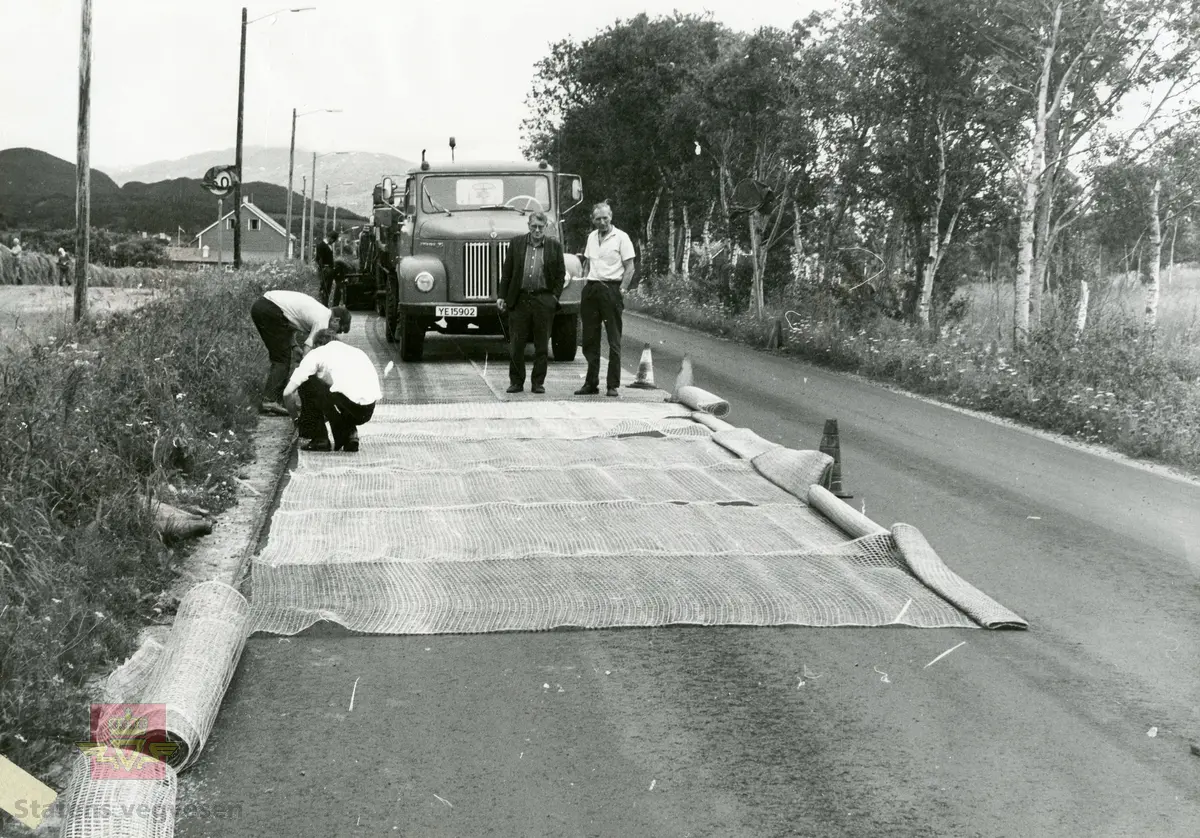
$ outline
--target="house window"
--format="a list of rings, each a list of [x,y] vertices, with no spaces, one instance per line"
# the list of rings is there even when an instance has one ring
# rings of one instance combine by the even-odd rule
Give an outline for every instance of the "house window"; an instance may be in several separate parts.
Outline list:
[[[248,229],[251,231],[259,231],[260,229],[261,220],[256,218],[250,218],[248,221]]]
[[[234,223],[234,219],[231,217],[226,220],[225,229],[230,230],[234,230],[235,228]]]

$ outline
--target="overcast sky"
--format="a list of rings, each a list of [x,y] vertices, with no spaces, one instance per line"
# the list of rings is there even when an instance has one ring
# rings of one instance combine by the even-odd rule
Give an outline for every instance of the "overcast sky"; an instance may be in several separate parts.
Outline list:
[[[341,114],[313,114],[297,121],[297,147],[320,151],[364,150],[416,159],[424,147],[435,160],[453,134],[462,158],[503,158],[519,156],[521,123],[535,63],[559,38],[586,38],[612,23],[644,11],[651,15],[708,12],[734,29],[748,31],[765,24],[785,28],[814,9],[833,7],[838,0],[607,0],[597,2],[529,0],[299,0],[315,10],[281,15],[248,26],[245,144],[288,146],[292,109],[342,108]],[[241,0],[93,0],[93,32],[91,162],[102,171],[234,146]],[[0,148],[29,146],[75,161],[80,0],[0,0]],[[249,19],[278,10],[281,0],[248,4]]]

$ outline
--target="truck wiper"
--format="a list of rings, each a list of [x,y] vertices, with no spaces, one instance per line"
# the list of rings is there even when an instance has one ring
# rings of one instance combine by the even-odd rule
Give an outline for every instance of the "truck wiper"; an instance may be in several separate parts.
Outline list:
[[[514,211],[519,213],[523,216],[527,214],[527,210],[523,210],[516,207],[505,204],[503,205],[491,205],[478,207],[483,210],[502,209]]]
[[[439,204],[430,194],[426,186],[423,185],[422,189],[425,197],[437,211],[445,212],[449,218],[452,216],[451,211]]]

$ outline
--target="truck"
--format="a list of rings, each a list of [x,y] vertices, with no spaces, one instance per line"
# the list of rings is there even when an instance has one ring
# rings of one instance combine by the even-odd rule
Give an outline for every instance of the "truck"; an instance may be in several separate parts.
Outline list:
[[[497,307],[501,266],[512,239],[528,231],[528,215],[539,210],[547,215],[547,234],[562,239],[563,218],[583,201],[582,180],[578,175],[557,173],[547,162],[499,161],[430,163],[422,151],[422,162],[405,173],[403,184],[389,176],[373,187],[372,236],[364,236],[360,247],[361,269],[374,278],[376,312],[385,318],[387,342],[398,343],[402,362],[421,361],[427,332],[458,335],[497,335],[506,333],[506,318]],[[579,313],[583,282],[580,259],[572,253],[565,253],[567,280],[551,329],[551,357],[559,362],[575,360],[578,342]]]

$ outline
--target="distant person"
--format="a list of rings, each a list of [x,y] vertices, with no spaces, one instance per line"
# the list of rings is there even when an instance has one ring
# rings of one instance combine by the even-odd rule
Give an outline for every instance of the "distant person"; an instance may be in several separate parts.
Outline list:
[[[14,236],[12,242],[11,252],[14,258],[14,264],[16,281],[15,285],[23,285],[22,265],[21,260],[22,248],[19,237]]]
[[[58,247],[57,263],[60,285],[67,286],[72,285],[71,276],[71,258],[63,247]]]
[[[530,214],[528,222],[529,232],[512,240],[501,269],[498,300],[499,311],[508,313],[510,345],[509,393],[523,392],[526,374],[524,350],[527,341],[532,337],[535,352],[531,380],[531,393],[542,394],[548,365],[548,345],[553,318],[565,283],[565,265],[562,245],[556,239],[546,237],[547,215],[541,211]]]
[[[315,261],[320,277],[320,302],[327,307],[330,302],[330,294],[333,289],[335,260],[332,245],[340,236],[339,231],[333,230],[324,237],[317,245],[315,249]]]
[[[312,347],[319,332],[327,328],[344,333],[349,331],[351,320],[350,312],[341,306],[331,310],[307,294],[284,290],[271,290],[262,295],[251,307],[251,317],[268,351],[270,362],[270,369],[264,388],[260,410],[265,415],[290,416],[282,401],[284,385],[287,381],[292,359],[292,347],[298,335],[305,335],[304,347]]]
[[[302,449],[309,451],[339,451],[356,452],[360,449],[357,428],[371,420],[376,404],[382,396],[378,373],[372,360],[364,351],[336,340],[336,332],[332,329],[319,331],[315,339],[315,348],[305,356],[290,378],[282,394],[286,400],[298,392],[301,404],[299,420],[299,435],[310,440]],[[329,430],[334,438],[331,446]]]
[[[594,205],[592,215],[594,230],[589,234],[584,254],[584,275],[587,280],[581,295],[582,348],[587,364],[584,386],[575,392],[575,396],[599,394],[599,370],[601,354],[601,326],[606,331],[609,349],[606,382],[606,396],[619,397],[623,301],[623,295],[630,285],[634,272],[634,249],[628,234],[613,226],[611,206],[605,201]]]

